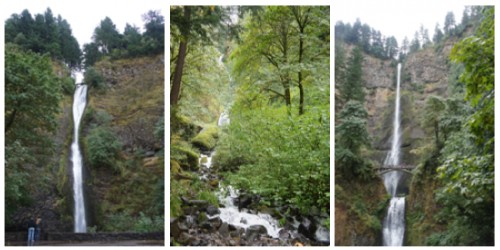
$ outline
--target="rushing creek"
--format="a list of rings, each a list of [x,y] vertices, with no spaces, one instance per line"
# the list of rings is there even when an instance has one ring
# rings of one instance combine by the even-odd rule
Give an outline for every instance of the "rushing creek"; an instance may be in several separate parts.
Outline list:
[[[402,174],[400,171],[391,171],[383,175],[384,182],[386,189],[391,196],[390,204],[385,218],[383,222],[383,246],[402,246],[403,244],[405,228],[405,197],[399,197],[397,192]],[[397,85],[395,103],[395,107],[393,128],[393,132],[391,149],[386,158],[384,164],[385,166],[396,167],[400,164],[400,158],[401,136],[400,127],[401,123],[400,112],[400,80],[401,64],[398,64],[397,73]]]
[[[224,222],[226,223],[240,228],[247,229],[252,226],[257,225],[265,227],[267,231],[267,234],[273,238],[280,238],[280,234],[281,234],[287,231],[282,227],[277,219],[272,217],[270,214],[253,211],[244,208],[240,209],[235,201],[239,200],[239,192],[230,185],[226,186],[219,184],[220,191],[217,194],[220,206],[220,213],[209,217],[211,219],[218,217]],[[208,178],[207,173],[210,172],[212,162],[212,158],[216,153],[216,151],[201,153],[199,161],[200,165],[203,169],[200,179],[205,180]],[[329,230],[321,225],[321,222],[317,221],[318,227],[315,232],[314,237],[317,242],[329,242]],[[229,125],[230,121],[229,116],[227,112],[223,112],[218,119],[218,126],[223,127]],[[294,223],[293,224],[294,230],[289,231],[291,235],[296,235],[298,232],[298,228],[301,223],[294,218]]]

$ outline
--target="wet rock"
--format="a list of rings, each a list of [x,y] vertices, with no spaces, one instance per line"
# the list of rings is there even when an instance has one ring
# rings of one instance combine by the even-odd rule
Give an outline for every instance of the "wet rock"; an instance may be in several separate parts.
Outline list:
[[[193,241],[197,240],[196,239],[195,237],[185,232],[182,232],[178,238],[178,240],[177,241],[183,245],[192,245]]]
[[[247,220],[245,218],[241,218],[240,223],[245,224],[247,224]]]
[[[290,239],[290,234],[287,230],[283,229],[282,228],[279,232],[279,239],[284,240]]]
[[[220,212],[220,211],[217,207],[213,205],[209,205],[206,210],[207,214],[211,216],[216,215],[214,214],[219,214]]]
[[[216,218],[209,219],[209,220],[211,224],[213,229],[214,228],[216,231],[222,224],[222,220],[218,217],[214,217]]]
[[[261,235],[267,235],[267,230],[264,226],[260,225],[251,225],[246,231],[245,236],[245,240],[249,242],[251,242],[255,240],[256,239],[260,238]]]
[[[315,234],[317,227],[317,225],[312,221],[307,218],[303,218],[301,223],[298,228],[298,232],[308,238],[312,240],[314,240]]]
[[[170,224],[170,235],[174,237],[174,238],[178,238],[183,232],[188,231],[188,228],[186,224],[182,221],[178,219],[172,218]]]
[[[225,222],[219,227],[218,231],[221,236],[225,238],[229,237],[229,227],[227,223]]]

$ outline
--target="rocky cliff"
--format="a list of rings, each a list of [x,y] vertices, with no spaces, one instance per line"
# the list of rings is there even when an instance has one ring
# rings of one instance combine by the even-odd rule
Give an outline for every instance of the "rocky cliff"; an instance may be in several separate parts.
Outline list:
[[[438,49],[434,47],[425,48],[409,55],[403,63],[401,73],[401,98],[404,156],[407,164],[414,164],[417,159],[409,152],[418,145],[418,141],[428,138],[421,125],[421,115],[427,96],[432,95],[447,97],[449,67],[448,58],[454,41],[448,40]],[[390,146],[393,122],[395,89],[396,85],[397,63],[391,60],[383,60],[364,53],[363,70],[363,79],[365,86],[366,99],[365,106],[369,116],[368,121],[368,130],[372,138],[372,146],[374,150],[373,159],[382,163]],[[351,51],[353,46],[347,46],[346,51]]]
[[[88,103],[82,125],[86,163],[90,173],[87,186],[93,191],[89,194],[89,202],[92,206],[91,211],[92,225],[99,231],[136,231],[140,220],[156,223],[156,218],[163,220],[164,174],[164,142],[163,138],[164,116],[164,55],[116,60],[102,60],[94,66],[96,72],[100,75],[102,82],[89,90]],[[92,149],[91,140],[104,135],[108,135],[99,141],[105,146],[107,138],[112,138],[119,146],[119,150],[107,164],[93,164],[90,158]]]

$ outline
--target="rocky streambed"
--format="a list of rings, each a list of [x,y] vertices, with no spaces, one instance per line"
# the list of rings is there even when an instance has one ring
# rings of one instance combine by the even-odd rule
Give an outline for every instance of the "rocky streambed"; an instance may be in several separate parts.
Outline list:
[[[219,185],[218,197],[219,203],[217,207],[204,200],[190,200],[182,197],[183,216],[170,219],[170,245],[201,246],[272,246],[329,245],[329,230],[324,227],[322,222],[329,217],[326,213],[322,213],[317,209],[311,209],[310,214],[306,216],[299,214],[298,210],[288,206],[281,206],[269,207],[260,205],[261,196],[236,191],[230,186],[224,186],[220,184],[218,175],[211,170],[211,158],[214,153],[206,152],[200,158],[200,180],[207,182],[212,186]]]

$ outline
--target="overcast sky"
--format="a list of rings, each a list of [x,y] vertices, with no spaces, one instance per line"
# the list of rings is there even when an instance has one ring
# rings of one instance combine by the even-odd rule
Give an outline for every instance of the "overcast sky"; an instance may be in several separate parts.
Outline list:
[[[399,46],[406,35],[410,41],[413,39],[415,31],[418,31],[421,25],[428,29],[431,40],[437,22],[442,30],[446,14],[450,11],[454,13],[456,23],[460,23],[464,6],[479,2],[489,2],[485,1],[445,0],[436,0],[432,1],[426,0],[337,0],[333,2],[332,26],[339,20],[353,24],[356,20],[356,18],[360,18],[361,23],[365,23],[376,30],[380,30],[383,36],[396,36]]]
[[[156,0],[113,1],[109,0],[89,1],[48,0],[18,0],[14,1],[3,1],[1,5],[1,14],[4,21],[10,17],[14,13],[20,14],[24,9],[28,9],[32,16],[39,13],[43,14],[49,6],[54,16],[61,15],[63,19],[66,19],[72,28],[73,36],[75,36],[81,47],[86,43],[90,42],[94,30],[106,16],[109,16],[121,34],[123,31],[126,23],[137,26],[143,31],[143,26],[142,15],[151,10],[161,10],[161,14],[165,16],[165,11],[168,5],[168,1]]]

